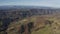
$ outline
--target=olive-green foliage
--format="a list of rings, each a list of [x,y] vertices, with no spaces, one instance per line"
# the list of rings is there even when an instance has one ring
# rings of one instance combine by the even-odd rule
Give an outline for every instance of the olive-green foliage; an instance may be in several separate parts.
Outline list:
[[[0,21],[0,28],[3,24],[2,21]]]
[[[53,33],[50,27],[48,26],[46,26],[46,27],[37,31],[32,32],[32,34],[53,34]]]

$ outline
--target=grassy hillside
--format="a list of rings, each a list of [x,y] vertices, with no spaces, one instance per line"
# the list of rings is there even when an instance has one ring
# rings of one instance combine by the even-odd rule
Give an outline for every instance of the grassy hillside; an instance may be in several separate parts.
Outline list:
[[[32,16],[33,17],[26,18],[20,21],[14,22],[9,25],[8,29],[6,30],[8,34],[17,34],[17,33],[20,33],[19,31],[20,31],[21,25],[25,25],[26,26],[28,23],[33,22],[34,23],[34,27],[31,29],[31,34],[56,34],[56,33],[60,33],[60,31],[59,32],[55,32],[58,31],[55,26],[56,26],[56,22],[59,23],[59,20],[57,19],[58,18],[52,15],[52,16],[51,15],[43,15],[43,16]],[[26,32],[23,32],[24,34],[26,34],[26,32],[28,33],[26,29]],[[58,26],[57,27],[58,27]],[[55,31],[56,30],[56,31]]]

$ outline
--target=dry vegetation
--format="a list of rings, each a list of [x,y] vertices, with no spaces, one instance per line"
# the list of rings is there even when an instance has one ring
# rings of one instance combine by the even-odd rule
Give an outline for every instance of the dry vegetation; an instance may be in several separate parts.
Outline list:
[[[55,17],[56,15],[45,15],[41,16],[34,16],[27,18],[24,19],[20,21],[16,22],[12,23],[14,24],[9,25],[9,28],[7,30],[8,34],[17,34],[19,30],[21,25],[24,24],[25,25],[31,22],[35,23],[34,24],[34,26],[31,30],[31,34],[60,34],[60,23],[58,22],[60,22],[58,18],[58,17],[59,16]],[[24,34],[26,34],[25,31]],[[20,33],[20,32],[19,31],[19,33]],[[27,31],[27,33],[28,33],[28,32]]]
[[[53,10],[53,9],[28,9],[28,10],[25,9],[26,10],[22,9],[22,10],[15,10],[15,11],[14,10],[10,10],[9,12],[7,11],[6,13],[5,12],[2,12],[1,20],[2,19],[2,23],[3,23],[3,21],[5,21],[6,20],[8,22],[8,25],[6,26],[7,28],[3,28],[5,26],[1,27],[2,25],[0,26],[0,30],[1,32],[0,32],[0,34],[60,34],[60,15],[59,12],[55,13],[56,11],[54,12],[54,11],[53,12],[49,10]],[[45,10],[47,10],[47,12],[45,12]],[[8,21],[9,19],[10,21]],[[5,23],[7,23],[5,22]],[[43,11],[44,10],[44,11]],[[1,15],[1,14],[0,15]],[[5,16],[5,17],[4,16]],[[2,28],[3,28],[3,29]],[[1,31],[2,30],[2,31]]]

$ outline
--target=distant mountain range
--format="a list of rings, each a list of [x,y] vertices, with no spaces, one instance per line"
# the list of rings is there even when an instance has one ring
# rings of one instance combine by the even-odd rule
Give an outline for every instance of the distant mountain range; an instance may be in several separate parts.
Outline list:
[[[2,9],[6,10],[7,9],[25,9],[23,8],[27,9],[31,9],[35,8],[40,9],[58,9],[53,7],[49,7],[39,6],[18,6],[8,5],[6,6],[0,6],[0,11]]]

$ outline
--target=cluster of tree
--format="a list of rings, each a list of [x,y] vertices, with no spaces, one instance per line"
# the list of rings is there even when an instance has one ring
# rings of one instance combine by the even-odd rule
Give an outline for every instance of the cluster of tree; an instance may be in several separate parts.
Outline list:
[[[34,23],[32,22],[27,23],[29,24],[21,25],[19,32],[21,34],[23,34],[25,31],[25,34],[31,34],[31,30],[34,26]]]

